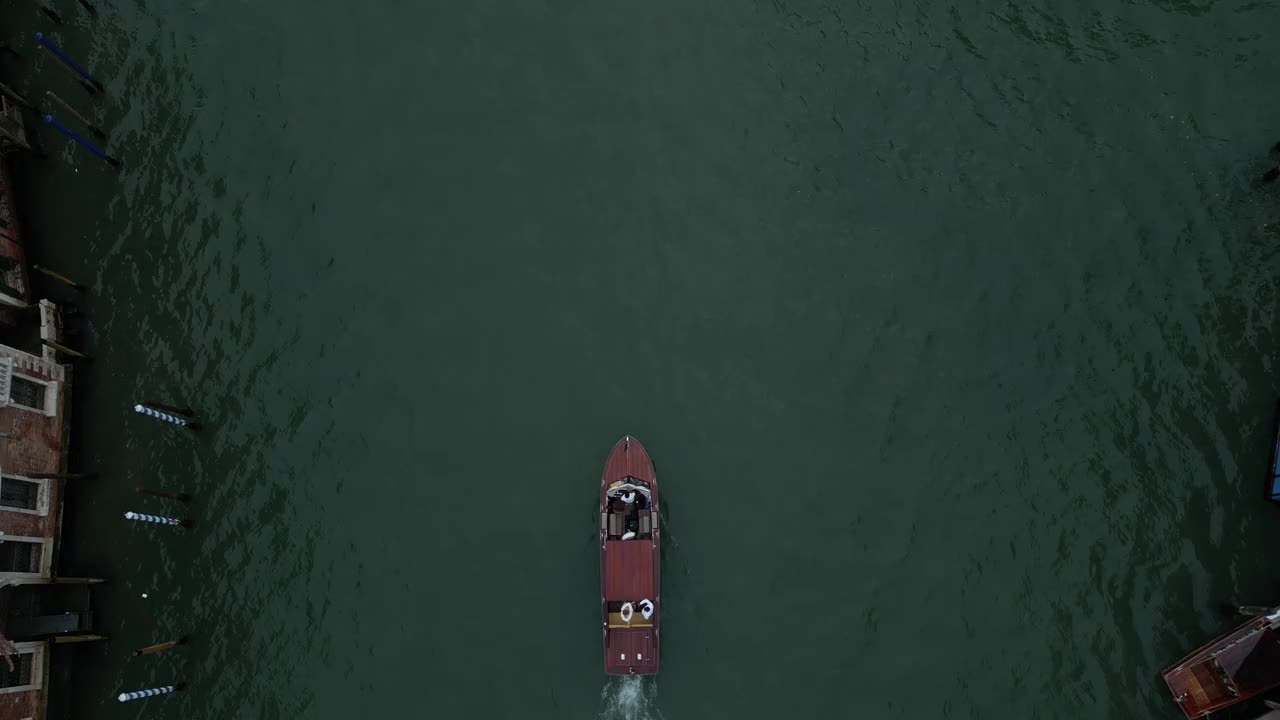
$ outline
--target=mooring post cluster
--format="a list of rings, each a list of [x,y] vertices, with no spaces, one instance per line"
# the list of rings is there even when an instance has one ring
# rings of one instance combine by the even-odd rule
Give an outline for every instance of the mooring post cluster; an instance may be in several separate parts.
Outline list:
[[[133,406],[134,412],[149,418],[190,431],[198,430],[196,414],[190,407],[179,407],[150,400],[145,400]],[[179,529],[189,527],[189,522],[183,518],[132,511],[124,512],[125,519],[135,523],[167,526]],[[166,695],[183,689],[183,682],[146,689],[122,692],[116,697],[122,703]],[[190,496],[182,492],[135,487],[137,494],[161,498],[184,504],[190,501]],[[184,637],[151,645],[132,652],[135,657],[164,652],[186,643],[188,638]]]
[[[199,427],[194,410],[189,407],[178,407],[149,400],[134,405],[133,410],[137,413],[150,418],[191,431],[196,431]],[[130,511],[123,515],[129,521],[181,527],[187,526],[187,522],[180,518]],[[189,496],[181,492],[138,487],[135,491],[139,494],[154,496],[185,503],[189,501]]]
[[[182,690],[184,686],[183,682],[138,690],[120,692],[116,697],[118,702],[123,703],[166,695]],[[153,654],[172,649],[186,643],[189,640],[185,637],[151,645],[132,652],[134,657]]]
[[[32,516],[58,518],[48,537],[56,536],[66,483],[93,478],[93,473],[68,471],[67,435],[48,429],[65,426],[73,367],[94,359],[63,332],[63,318],[79,312],[71,305],[33,300],[29,269],[81,299],[90,292],[90,286],[45,266],[27,263],[11,198],[11,175],[0,165],[0,273],[16,276],[2,279],[20,292],[12,297],[0,296],[0,312],[12,311],[25,318],[39,312],[40,338],[34,354],[0,344],[0,420],[8,421],[6,413],[25,412],[46,420],[23,419],[0,429],[4,466],[4,498],[0,498],[0,538],[10,549],[19,579],[0,577],[0,586],[11,582],[53,585],[101,583],[101,578],[60,576],[50,548],[27,536]],[[40,138],[65,138],[68,152],[84,152],[117,169],[123,162],[109,151],[109,132],[102,119],[107,86],[93,73],[84,49],[63,31],[78,23],[68,15],[78,6],[91,18],[99,14],[94,0],[69,0],[54,7],[51,0],[35,0],[43,28],[31,28],[20,34],[29,46],[0,46],[11,62],[31,66],[58,65],[80,88],[16,84],[16,88],[0,82],[0,152],[19,148],[45,156]],[[59,614],[59,629],[51,636],[40,625],[15,623],[0,629],[0,660],[21,658],[34,676],[46,676],[46,646],[108,639],[91,628],[93,613],[83,609]],[[194,526],[187,513],[191,496],[158,483],[151,487],[136,486],[132,501],[124,508],[122,530],[169,542]],[[119,408],[134,433],[194,433],[200,428],[199,416],[192,408],[144,399]],[[127,684],[114,697],[120,704],[162,698],[184,689],[179,674],[165,671],[151,681]],[[131,659],[170,653],[190,641],[184,636],[157,642],[132,651]],[[53,442],[37,463],[23,442]],[[44,692],[37,682],[31,693]],[[33,715],[43,716],[43,706]],[[149,658],[130,662],[149,663]]]
[[[122,162],[97,143],[105,143],[108,138],[107,131],[90,117],[91,113],[84,112],[52,90],[44,90],[44,102],[36,104],[20,93],[0,83],[0,93],[25,109],[35,112],[45,125],[114,168],[121,168]],[[43,31],[35,31],[31,35],[40,51],[44,52],[91,96],[106,94],[106,86],[56,41]],[[0,132],[4,140],[24,149],[33,150],[20,128],[16,133],[10,129]],[[42,2],[39,6],[40,12],[57,26],[64,25],[64,19],[56,10]],[[91,16],[97,16],[96,6],[88,0],[78,0],[79,5]],[[71,123],[79,123],[95,140],[90,139],[73,127]],[[18,58],[23,56],[11,47],[5,49]]]

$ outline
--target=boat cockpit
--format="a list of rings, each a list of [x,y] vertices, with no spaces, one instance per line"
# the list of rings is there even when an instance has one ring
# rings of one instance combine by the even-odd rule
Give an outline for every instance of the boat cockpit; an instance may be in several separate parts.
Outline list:
[[[607,540],[652,540],[657,517],[652,508],[652,493],[648,482],[630,476],[610,484],[606,491],[605,527]]]

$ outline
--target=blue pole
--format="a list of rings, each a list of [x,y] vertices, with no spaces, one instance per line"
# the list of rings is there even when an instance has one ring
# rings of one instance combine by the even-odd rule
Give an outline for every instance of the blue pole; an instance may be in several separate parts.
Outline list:
[[[44,119],[46,123],[53,126],[67,136],[75,141],[83,147],[112,165],[116,167],[120,167],[120,161],[108,155],[103,151],[54,119],[50,115],[46,115]]]
[[[94,87],[99,90],[104,90],[103,86],[85,70],[77,64],[66,54],[55,45],[46,39],[42,33],[38,32],[33,35],[42,45],[53,53],[69,67]]]

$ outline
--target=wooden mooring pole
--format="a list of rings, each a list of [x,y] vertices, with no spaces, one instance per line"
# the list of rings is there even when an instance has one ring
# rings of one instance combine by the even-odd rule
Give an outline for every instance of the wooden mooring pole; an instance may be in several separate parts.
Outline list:
[[[52,641],[56,644],[61,644],[94,641],[104,640],[109,639],[105,635],[85,634],[83,635],[65,635],[55,636]]]
[[[61,274],[37,264],[32,264],[33,269],[59,282],[81,291],[85,291],[87,287],[80,283],[76,282]]]
[[[184,637],[178,639],[151,645],[140,649],[133,652],[133,656],[140,656],[165,651],[186,643],[189,639]]]
[[[26,473],[25,476],[32,479],[46,479],[69,480],[77,480],[88,479],[94,477],[94,473]]]
[[[194,410],[188,406],[177,406],[158,402],[150,400],[143,400],[142,404],[146,405],[153,408],[170,412],[194,418],[196,414]]]
[[[41,343],[59,352],[78,358],[86,360],[92,360],[91,356],[69,348],[53,340],[47,339],[42,339]]]
[[[46,91],[46,96],[55,103],[60,106],[79,121],[96,136],[103,140],[107,140],[107,135],[103,130],[74,108],[67,102],[51,91]]]
[[[39,10],[44,14],[52,21],[56,24],[61,25],[63,21],[60,14],[44,3],[40,3]]]
[[[29,110],[36,111],[36,107],[23,96],[15,91],[7,85],[0,83],[0,92]]]
[[[190,501],[190,496],[184,493],[162,490],[151,489],[139,486],[134,488],[137,493],[150,495],[174,500],[185,503]]]

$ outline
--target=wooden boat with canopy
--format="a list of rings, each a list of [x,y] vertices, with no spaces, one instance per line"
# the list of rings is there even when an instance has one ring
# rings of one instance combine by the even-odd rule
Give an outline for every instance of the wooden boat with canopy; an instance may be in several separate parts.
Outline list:
[[[660,617],[658,490],[653,464],[645,450],[637,440],[627,435],[615,445],[606,462],[600,489],[600,529],[601,613],[605,672],[611,674],[653,674],[658,672]]]
[[[1280,608],[1258,608],[1259,614],[1234,630],[1219,637],[1184,658],[1163,673],[1163,677],[1179,707],[1188,719],[1200,718],[1280,686]]]

